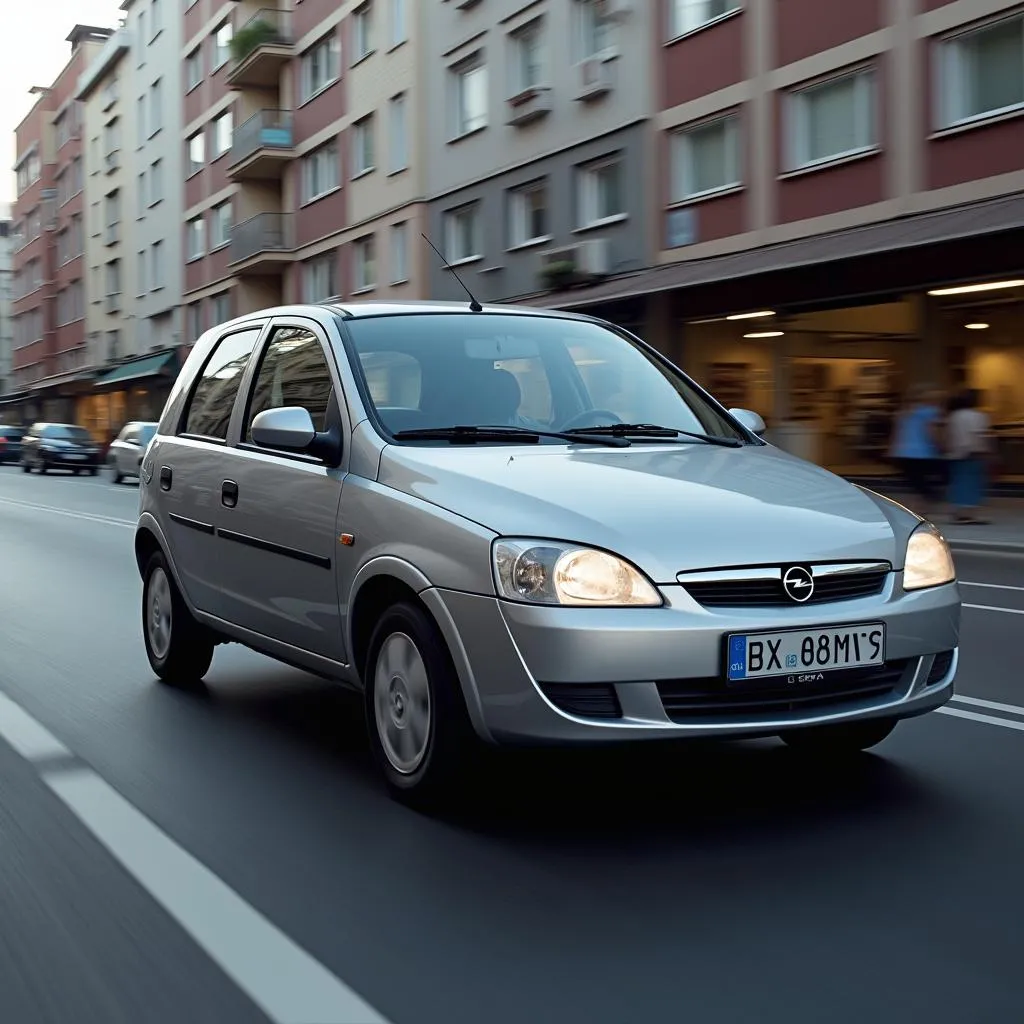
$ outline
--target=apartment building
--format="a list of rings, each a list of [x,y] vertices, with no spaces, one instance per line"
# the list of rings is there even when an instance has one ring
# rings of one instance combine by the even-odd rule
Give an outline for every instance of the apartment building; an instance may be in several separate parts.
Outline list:
[[[649,265],[651,245],[646,201],[651,173],[647,136],[652,97],[650,73],[652,3],[629,0],[491,0],[483,4],[444,0],[432,4],[426,27],[429,72],[423,84],[432,120],[425,151],[432,237],[481,300],[495,301],[639,270]],[[436,258],[431,264],[431,295],[456,298],[460,288]]]
[[[9,390],[13,344],[12,298],[13,294],[13,235],[11,222],[5,210],[0,221],[0,397]],[[0,421],[4,412],[0,407]]]
[[[933,382],[942,388],[976,387],[1003,437],[1004,472],[1024,475],[1024,117],[1024,4],[1002,0],[872,0],[824,5],[818,0],[658,0],[651,38],[656,102],[654,216],[656,251],[648,269],[574,290],[555,290],[535,300],[645,323],[649,337],[731,405],[757,408],[793,449],[845,472],[881,472],[894,408],[910,382]]]
[[[42,415],[56,418],[71,415],[80,383],[78,377],[88,360],[85,325],[84,216],[83,198],[84,170],[80,105],[76,97],[78,79],[110,34],[110,30],[77,24],[67,38],[72,50],[69,61],[52,84],[31,89],[38,99],[16,131],[16,163],[17,197],[14,208],[16,248],[14,259],[14,324],[15,348],[12,359],[13,388],[30,394],[24,411],[27,418]]]

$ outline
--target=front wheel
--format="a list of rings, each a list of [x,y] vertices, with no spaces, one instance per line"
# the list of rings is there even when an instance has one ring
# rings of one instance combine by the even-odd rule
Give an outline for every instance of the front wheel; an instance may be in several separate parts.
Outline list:
[[[419,807],[433,806],[452,795],[467,775],[467,768],[479,745],[470,725],[451,656],[437,626],[423,609],[405,601],[391,607],[381,618],[371,639],[364,675],[365,710],[371,746],[376,761],[394,798]]]
[[[872,748],[886,739],[894,731],[898,720],[894,718],[881,718],[864,721],[820,726],[788,731],[782,734],[780,738],[793,749],[817,755],[840,756],[852,754]]]
[[[162,681],[171,685],[186,687],[197,685],[209,669],[215,646],[207,629],[195,620],[185,603],[176,585],[163,553],[157,550],[151,557],[145,570],[142,607],[144,640],[148,658],[153,671]]]

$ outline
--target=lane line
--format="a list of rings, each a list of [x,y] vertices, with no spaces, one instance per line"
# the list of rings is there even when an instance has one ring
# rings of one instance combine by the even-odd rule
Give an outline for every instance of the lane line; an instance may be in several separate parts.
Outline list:
[[[1024,592],[1024,586],[1019,586],[989,583],[964,581],[959,581],[962,586],[966,586],[1013,591]]]
[[[964,695],[954,695],[950,700],[955,703],[961,703],[984,708],[995,711],[999,711],[1024,717],[1024,707],[1003,703],[985,700]]]
[[[1024,731],[1024,723],[982,714],[954,707],[947,706],[936,709],[939,713],[982,723],[994,725],[1018,731]]]
[[[0,737],[40,771],[41,779],[153,899],[163,907],[236,985],[276,1024],[385,1024],[389,1023],[345,983],[256,910],[223,881],[154,824],[90,768],[66,762],[75,756],[59,739],[9,697],[0,692]]]
[[[1001,612],[1011,614],[1024,615],[1024,609],[1014,609],[997,606],[991,606],[965,603],[961,606],[966,609],[982,610],[996,612]]]
[[[0,497],[0,503],[33,511],[40,511],[75,519],[134,529],[136,525],[135,521],[122,519],[95,513],[76,511]]]

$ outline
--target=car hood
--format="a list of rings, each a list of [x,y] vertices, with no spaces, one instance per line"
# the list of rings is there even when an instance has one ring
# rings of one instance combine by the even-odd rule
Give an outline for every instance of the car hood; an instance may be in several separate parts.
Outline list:
[[[629,448],[568,448],[563,446],[413,447],[387,446],[382,454],[378,481],[458,514],[505,536],[559,539],[611,550],[634,562],[658,583],[673,582],[678,572],[715,567],[837,560],[881,559],[901,568],[907,537],[920,520],[901,506],[769,445],[731,449],[700,444],[663,446],[636,444]]]

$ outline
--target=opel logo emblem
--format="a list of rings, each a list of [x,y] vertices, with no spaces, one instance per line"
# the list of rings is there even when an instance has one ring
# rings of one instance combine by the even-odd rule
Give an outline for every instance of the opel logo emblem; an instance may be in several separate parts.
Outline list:
[[[795,602],[803,603],[809,600],[814,592],[814,580],[810,571],[800,566],[793,566],[787,570],[783,577],[783,587],[788,597]]]

